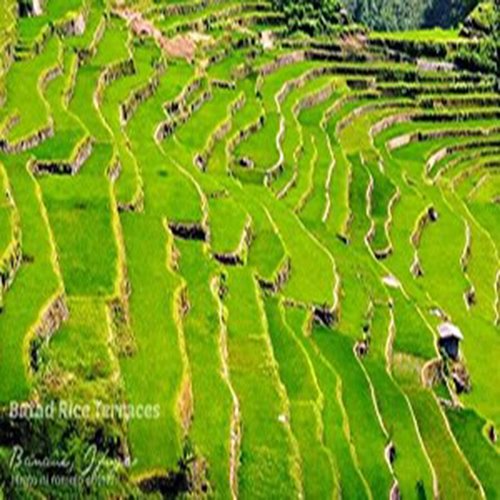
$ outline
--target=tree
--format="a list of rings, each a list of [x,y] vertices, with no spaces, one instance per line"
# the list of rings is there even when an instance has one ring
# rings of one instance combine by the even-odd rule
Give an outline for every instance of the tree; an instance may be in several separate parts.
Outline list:
[[[477,4],[480,0],[343,0],[355,21],[366,25],[373,29],[381,31],[407,30],[433,26],[450,27],[458,25]]]
[[[347,22],[340,0],[274,0],[274,5],[276,9],[284,13],[290,31],[301,31],[313,36],[324,34],[331,32],[336,25]]]
[[[466,18],[479,2],[479,0],[432,0],[424,14],[422,25],[424,27],[435,27],[437,26],[445,28],[454,27]]]
[[[475,71],[483,71],[497,75],[497,87],[500,79],[499,42],[500,30],[499,26],[500,6],[500,0],[485,0],[472,11],[465,21],[460,34],[477,40],[474,46],[464,45],[456,54],[456,61],[459,66]]]

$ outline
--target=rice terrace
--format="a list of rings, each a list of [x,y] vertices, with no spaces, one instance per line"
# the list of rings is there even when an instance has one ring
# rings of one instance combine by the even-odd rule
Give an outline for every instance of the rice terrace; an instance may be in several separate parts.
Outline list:
[[[0,500],[58,498],[374,499],[500,499],[500,2],[491,0],[0,0],[0,321]]]

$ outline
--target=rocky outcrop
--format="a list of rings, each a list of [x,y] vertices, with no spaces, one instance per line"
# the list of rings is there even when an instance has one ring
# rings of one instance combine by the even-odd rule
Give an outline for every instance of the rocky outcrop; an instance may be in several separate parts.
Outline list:
[[[465,366],[462,362],[454,362],[451,368],[449,377],[453,385],[453,387],[457,395],[471,392],[472,388],[472,384],[470,376]]]
[[[18,124],[20,120],[20,116],[18,112],[13,112],[13,113],[6,117],[0,125],[0,135],[4,137],[9,134],[10,131]],[[3,139],[0,139],[0,144],[2,140]]]
[[[40,16],[44,13],[45,1],[43,0],[27,0],[22,2],[18,2],[19,11],[19,15],[22,17]]]
[[[415,253],[413,262],[412,263],[410,267],[410,271],[414,278],[419,278],[423,276],[424,272],[417,253]]]
[[[467,272],[468,266],[471,258],[472,252],[472,246],[471,233],[470,226],[468,222],[466,222],[465,239],[465,244],[464,249],[462,255],[460,259],[461,267],[463,272]]]
[[[61,76],[63,73],[61,65],[58,64],[52,68],[51,68],[45,72],[42,76],[40,80],[39,85],[42,90],[45,90],[48,84],[52,81],[59,76]]]
[[[384,453],[387,462],[390,468],[391,466],[391,469],[397,457],[396,448],[393,442],[391,441],[386,447]]]
[[[222,3],[226,0],[197,0],[185,3],[163,4],[158,4],[154,6],[149,10],[149,14],[152,15],[165,17],[176,16],[184,16],[198,12],[210,6],[214,6]]]
[[[401,500],[401,494],[398,482],[396,481],[392,485],[389,496],[389,500]]]
[[[15,275],[22,262],[22,251],[20,239],[15,238],[11,243],[5,252],[0,262],[0,288],[5,291],[11,285]]]
[[[454,63],[446,61],[440,61],[424,59],[418,59],[417,63],[417,67],[419,71],[430,72],[451,72],[456,70],[456,67]]]

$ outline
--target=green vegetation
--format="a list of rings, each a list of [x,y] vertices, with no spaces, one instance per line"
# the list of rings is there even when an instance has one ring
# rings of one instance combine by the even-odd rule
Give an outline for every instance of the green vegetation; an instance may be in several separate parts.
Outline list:
[[[456,26],[463,21],[480,0],[409,0],[405,1],[397,0],[344,0],[356,21],[363,23],[377,30],[409,30],[421,27],[430,27],[437,26],[448,28]]]
[[[438,498],[458,500],[499,497],[500,372],[500,180],[499,8],[494,2],[416,1],[288,1],[47,0],[43,2],[0,0],[0,185],[4,195],[0,207],[0,498],[214,498],[219,499]]]
[[[341,11],[342,5],[339,0],[309,0],[297,2],[292,0],[274,0],[274,4],[275,8],[283,12],[287,20],[288,28],[292,31],[302,31],[310,35],[317,35],[330,32],[339,22],[347,22],[345,16]]]

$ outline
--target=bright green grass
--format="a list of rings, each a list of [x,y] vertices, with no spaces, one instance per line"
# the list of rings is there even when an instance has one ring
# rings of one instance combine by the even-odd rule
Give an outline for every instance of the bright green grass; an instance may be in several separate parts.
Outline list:
[[[40,93],[39,86],[40,79],[45,72],[56,65],[59,48],[59,41],[55,38],[51,38],[42,53],[33,59],[27,60],[15,65],[7,75],[6,82],[7,102],[0,112],[0,122],[12,114],[19,116],[19,123],[10,130],[7,136],[8,141],[15,143],[21,139],[47,126],[49,121],[47,106]],[[30,102],[30,106],[25,106],[26,102]],[[23,85],[18,84],[22,79]]]
[[[35,181],[27,172],[25,166],[28,158],[24,155],[19,157],[4,157],[2,161],[6,169],[19,212],[21,226],[23,227],[23,254],[31,259],[21,267],[9,292],[4,298],[4,309],[1,316],[0,327],[2,342],[0,346],[0,400],[4,402],[25,400],[29,395],[30,382],[27,374],[28,366],[27,334],[36,322],[41,311],[60,288],[60,283],[53,264],[49,229],[45,221]]]
[[[463,294],[468,285],[468,281],[460,266],[460,260],[465,244],[465,236],[464,221],[446,204],[438,193],[429,192],[429,196],[440,215],[438,222],[427,226],[424,230],[419,250],[419,254],[425,274],[421,281],[424,286],[430,291],[432,298],[442,305],[452,316],[455,322],[460,325],[465,333],[479,330],[486,344],[479,342],[474,345],[464,342],[464,352],[468,360],[470,368],[475,370],[477,390],[468,397],[473,402],[487,415],[495,421],[499,418],[496,408],[488,403],[489,398],[485,398],[481,394],[491,382],[491,374],[488,368],[494,363],[490,358],[486,364],[483,360],[488,359],[487,351],[497,344],[494,327],[475,315],[471,317],[467,315],[463,303]],[[444,285],[441,273],[443,268],[447,268],[447,279]],[[417,169],[418,162],[407,163],[409,169]],[[420,148],[424,153],[426,149]],[[446,245],[441,244],[446,240]],[[495,384],[489,386],[495,388]]]
[[[315,66],[313,62],[305,62],[295,65],[285,66],[278,71],[265,78],[261,89],[262,101],[266,116],[266,120],[264,126],[256,133],[250,136],[247,140],[240,144],[235,153],[239,157],[250,156],[254,162],[257,168],[264,170],[272,167],[279,159],[279,153],[276,147],[276,139],[279,129],[279,115],[275,100],[276,95],[287,81],[295,79],[308,70]],[[262,144],[269,145],[265,148],[262,148]]]
[[[310,132],[314,140],[317,156],[311,178],[311,183],[310,190],[300,209],[302,218],[312,224],[316,223],[323,219],[331,211],[331,201],[329,191],[331,187],[333,174],[336,166],[333,154],[332,142],[327,133],[326,123],[324,121],[327,112],[337,101],[344,91],[341,80],[334,83],[338,86],[325,101],[318,105],[302,111],[299,116],[299,121],[304,129]],[[330,198],[330,204],[327,203]]]
[[[500,458],[498,452],[485,435],[487,428],[487,424],[481,417],[471,410],[450,409],[446,411],[446,415],[458,444],[460,446],[474,471],[484,488],[487,498],[496,498],[500,487],[498,475],[495,471],[498,470]]]
[[[287,411],[264,320],[263,306],[257,293],[256,284],[250,272],[246,269],[233,269],[228,274],[228,294],[224,301],[227,309],[228,346],[230,377],[239,401],[242,421],[242,436],[240,466],[238,474],[239,492],[242,497],[267,498],[274,496],[281,498],[292,498],[297,494],[296,481],[293,477],[293,459],[291,437],[291,432],[287,424],[280,421],[280,415],[286,415]]]
[[[49,139],[43,142],[33,150],[34,156],[40,160],[70,160],[77,146],[84,138],[88,134],[77,117],[72,114],[68,111],[63,103],[64,97],[65,86],[70,75],[72,58],[70,54],[66,53],[64,60],[64,69],[61,75],[56,78],[49,83],[45,91],[44,96],[50,108],[50,112],[54,123],[55,135]]]
[[[446,30],[435,28],[437,29],[419,30],[412,30],[400,32],[394,32],[386,33],[388,32],[379,33],[375,32],[370,34],[370,37],[374,39],[380,39],[423,42],[439,42],[460,41],[464,40],[459,37],[459,30]]]
[[[246,200],[246,205],[251,207],[252,220],[253,224],[253,240],[249,250],[248,263],[250,266],[255,268],[259,276],[267,280],[273,280],[285,257],[285,249],[279,235],[276,231],[268,212],[251,197]]]
[[[177,278],[167,270],[167,236],[162,222],[156,218],[124,214],[121,219],[123,228],[129,275],[132,292],[130,299],[131,324],[137,346],[137,352],[133,357],[121,360],[120,365],[125,386],[126,400],[133,405],[159,405],[160,414],[158,419],[134,419],[130,424],[131,453],[137,461],[135,471],[140,472],[174,466],[180,454],[180,440],[181,436],[176,407],[182,372],[182,361],[179,346],[179,328],[174,319],[174,292],[179,283]]]
[[[216,269],[210,262],[202,244],[180,241],[175,242],[180,254],[180,271],[186,282],[190,310],[183,320],[183,328],[186,345],[186,350],[190,364],[190,373],[193,395],[193,408],[194,416],[189,435],[200,455],[208,461],[209,477],[214,494],[220,498],[230,497],[229,479],[230,459],[230,425],[233,404],[228,384],[223,375],[222,344],[222,326],[219,321],[218,312],[218,305],[211,291],[212,281],[215,277]]]
[[[130,139],[132,151],[139,164],[139,168],[145,182],[144,190],[146,210],[166,216],[170,220],[181,222],[199,222],[203,217],[200,198],[195,186],[190,178],[179,171],[164,149],[159,149],[152,137],[158,124],[166,118],[161,105],[174,99],[188,82],[193,73],[193,69],[183,62],[169,66],[154,97],[142,105],[129,123],[127,129],[127,134]],[[183,203],[178,203],[178,199],[182,199]]]
[[[84,66],[79,68],[73,97],[72,97],[69,108],[71,112],[79,117],[87,130],[91,131],[92,136],[99,141],[106,142],[109,140],[109,132],[104,123],[97,109],[94,105],[94,93],[96,89],[100,73],[100,69],[92,66]]]
[[[179,128],[176,132],[175,137],[183,147],[190,151],[194,158],[194,152],[202,152],[205,148],[210,137],[209,133],[213,132],[213,128],[206,124],[220,125],[228,115],[228,107],[234,100],[236,96],[233,91],[221,90],[215,89],[213,93],[213,98],[202,106],[192,117],[188,122]],[[165,146],[168,152],[168,140]]]
[[[284,321],[283,312],[275,299],[270,299],[265,302],[267,319],[274,353],[279,367],[280,377],[284,384],[290,401],[291,421],[291,428],[298,442],[301,459],[304,490],[305,496],[309,498],[326,498],[331,496],[335,487],[332,464],[333,459],[325,446],[323,432],[324,424],[322,418],[320,405],[324,396],[320,392],[312,366],[303,347],[302,347]]]
[[[107,87],[101,107],[102,112],[107,124],[111,128],[117,149],[121,167],[121,172],[116,187],[116,197],[121,202],[130,202],[136,193],[140,183],[140,176],[136,158],[130,150],[127,141],[127,136],[120,122],[119,107],[129,96],[135,90],[142,87],[154,73],[152,62],[159,54],[158,49],[151,43],[134,47],[134,62],[136,70],[135,74],[117,80]]]
[[[129,58],[129,53],[126,45],[129,35],[124,23],[122,20],[112,18],[107,22],[105,33],[98,46],[96,55],[92,60],[92,65],[102,67],[118,61],[121,61]]]
[[[366,482],[360,471],[355,451],[352,445],[348,421],[342,399],[340,395],[342,384],[337,374],[312,342],[304,336],[303,329],[306,318],[306,310],[287,308],[285,312],[286,323],[293,332],[296,339],[303,346],[314,369],[318,384],[325,397],[323,415],[325,444],[334,456],[337,482],[342,496],[346,498],[368,498],[369,494]]]
[[[157,20],[157,26],[163,31],[167,33],[174,32],[180,29],[185,24],[201,21],[210,16],[215,16],[223,12],[230,7],[240,5],[240,2],[233,0],[225,0],[216,4],[208,6],[200,11],[185,15],[170,15],[166,17],[163,17]]]
[[[132,358],[121,360],[121,367],[126,388],[127,400],[135,404],[159,404],[161,412],[160,418],[155,420],[134,420],[130,426],[130,435],[132,454],[137,460],[136,473],[143,473],[157,469],[173,468],[181,453],[181,430],[177,407],[184,366],[180,346],[180,327],[175,320],[174,309],[174,295],[181,281],[167,268],[167,234],[163,218],[177,216],[178,220],[189,221],[202,217],[198,196],[193,196],[191,204],[172,204],[181,194],[187,202],[186,191],[191,185],[187,178],[181,175],[172,164],[167,164],[164,156],[153,140],[153,132],[162,115],[162,99],[174,98],[180,87],[170,84],[172,78],[184,78],[185,83],[190,75],[190,68],[183,65],[174,66],[166,74],[157,93],[140,108],[127,127],[131,145],[145,179],[145,200],[146,214],[124,213],[121,217],[131,288],[130,307],[131,324],[138,350]],[[150,383],[150,376],[154,377],[154,384]]]
[[[48,355],[54,365],[53,370],[65,375],[60,378],[69,380],[73,378],[78,380],[78,385],[67,382],[56,390],[54,396],[61,396],[72,399],[80,404],[90,404],[92,410],[98,410],[99,402],[112,403],[116,395],[110,381],[115,368],[108,344],[108,334],[105,302],[101,299],[86,297],[70,297],[68,301],[69,319],[49,343]]]
[[[457,196],[447,190],[442,192],[451,206],[452,205],[454,210],[461,215],[468,225],[470,231],[471,245],[471,256],[468,260],[466,271],[469,278],[475,289],[477,297],[477,304],[474,311],[479,313],[485,318],[493,322],[495,318],[494,311],[495,300],[494,285],[496,277],[497,267],[497,257],[495,245],[491,238],[490,234],[485,231],[470,214],[465,205],[459,201]]]
[[[396,454],[394,468],[402,496],[412,497],[419,486],[425,491],[427,496],[432,496],[432,478],[431,471],[419,439],[409,405],[402,391],[388,372],[386,366],[387,360],[385,351],[390,325],[390,320],[387,308],[376,307],[372,318],[371,329],[372,339],[369,356],[363,360],[363,364],[373,386],[377,403],[388,433],[395,446]]]
[[[328,362],[337,373],[342,382],[342,398],[348,417],[353,440],[355,444],[360,467],[374,496],[380,498],[387,495],[391,487],[392,483],[389,470],[384,457],[384,450],[388,440],[381,429],[371,396],[369,386],[352,350],[352,345],[350,340],[339,332],[317,327],[313,333],[315,341]]]
[[[45,176],[40,182],[49,219],[54,235],[65,286],[68,293],[74,295],[109,295],[113,292],[115,278],[117,251],[112,229],[109,184],[105,171],[111,160],[112,152],[110,146],[96,145],[92,154],[75,178],[67,176]]]
[[[233,198],[214,198],[209,201],[210,222],[211,230],[211,237],[210,246],[213,253],[233,253],[238,249],[244,238],[244,233],[249,221],[247,213]]]
[[[296,166],[298,162],[302,162],[306,165],[312,161],[312,155],[309,151],[312,149],[310,136],[305,136],[300,122],[297,117],[297,106],[305,97],[314,93],[326,85],[332,77],[324,76],[304,82],[305,84],[289,93],[281,104],[281,114],[284,121],[284,133],[281,139],[281,146],[283,153],[283,171],[280,175],[277,181],[273,183],[273,190],[278,193],[289,183],[295,173],[302,170]],[[300,180],[304,177],[300,175]]]
[[[287,64],[258,77],[266,65],[294,49],[245,46],[245,37],[266,28],[251,11],[243,15],[225,9],[241,5],[234,1],[199,6],[185,15],[159,16],[162,6],[146,0],[132,6],[170,33],[214,15],[215,24],[204,28],[214,44],[200,44],[195,64],[166,57],[164,74],[157,72],[161,52],[151,39],[133,40],[122,19],[102,15],[107,5],[101,0],[90,1],[85,35],[40,43],[49,26],[82,3],[48,0],[45,16],[18,21],[17,60],[6,76],[6,100],[0,111],[1,128],[18,112],[21,120],[5,138],[15,142],[53,121],[55,135],[21,156],[1,156],[22,228],[23,264],[5,294],[0,322],[0,402],[42,394],[83,401],[97,398],[112,402],[159,405],[158,419],[133,418],[126,426],[133,478],[172,472],[187,449],[193,450],[214,498],[231,497],[230,470],[234,467],[238,496],[245,498],[330,498],[385,498],[396,480],[404,498],[432,498],[435,480],[441,498],[474,498],[480,495],[479,479],[488,497],[496,494],[497,449],[485,439],[484,423],[499,425],[499,382],[496,368],[498,296],[495,289],[499,246],[497,169],[485,165],[497,157],[498,100],[489,79],[457,71],[418,73],[414,63],[309,61]],[[444,412],[435,396],[450,399],[449,389],[442,383],[430,390],[422,387],[421,369],[436,356],[437,307],[463,330],[462,360],[471,376],[472,392],[458,396],[465,410]],[[64,288],[71,318],[42,350],[43,369],[59,383],[47,384],[47,377],[30,377],[28,336],[50,299]],[[95,140],[93,153],[76,176],[31,177],[25,166],[31,154],[38,160],[69,160],[77,144],[89,134]],[[164,105],[178,99],[194,77],[202,77],[202,87],[189,94],[185,106],[194,105],[207,90],[211,95],[159,145],[153,138],[159,124],[168,119]],[[136,351],[116,360],[107,301],[121,291]],[[457,32],[383,34],[389,43],[457,44]],[[143,101],[126,125],[120,122],[119,107],[156,73],[160,81],[155,93]],[[210,237],[205,243],[174,239],[167,226],[173,222],[204,223]],[[96,93],[103,70],[130,58],[134,60],[134,74],[120,77]],[[289,93],[278,107],[276,97],[284,86],[323,65],[330,76],[315,78]],[[436,208],[440,220],[426,227],[416,248],[409,240],[416,223],[430,204]],[[0,208],[0,249],[12,239],[12,209],[6,199]],[[372,138],[370,129],[381,119],[408,111],[420,113],[412,121],[397,123]],[[295,114],[298,102],[334,83],[339,85],[324,102]],[[334,306],[339,318],[332,329],[313,324],[312,309]],[[429,173],[424,165],[437,150],[458,145],[470,147],[441,159]],[[231,422],[236,408],[240,411],[241,449],[232,457]],[[388,139],[421,132],[419,140],[391,152],[385,147]],[[241,251],[243,266],[221,266],[212,254]],[[269,187],[262,186],[267,171],[279,161],[282,148],[285,170]],[[63,72],[38,93],[39,78],[59,61]],[[466,270],[461,266],[466,224],[471,228],[471,257]],[[122,173],[112,186],[105,172],[112,158],[121,161]],[[369,355],[359,360],[352,351],[355,341],[370,339]],[[467,311],[462,293],[474,284],[478,303]],[[421,260],[425,275],[415,280],[409,269],[416,254]],[[389,440],[397,447],[392,471],[383,455]],[[391,242],[393,252],[386,259],[376,260],[370,250],[386,249]],[[388,205],[397,189],[401,193],[388,227]],[[400,280],[401,291],[382,284],[388,273]],[[221,13],[249,25],[241,28],[224,24]],[[234,80],[235,89],[220,89],[212,79]],[[262,280],[280,286],[275,294],[261,291]],[[247,248],[238,247],[251,223],[252,240]],[[263,117],[264,123],[243,140],[240,135]],[[255,161],[255,169],[244,169],[238,162],[244,156]],[[209,156],[204,170],[193,161],[199,153]],[[212,140],[223,122],[231,125],[222,137]],[[83,48],[84,61],[73,76],[77,54]],[[230,108],[244,95],[244,106],[230,114]],[[482,128],[483,138],[459,136]],[[28,59],[30,48],[40,44],[41,54]],[[359,78],[370,88],[360,91],[352,81]],[[134,211],[123,211],[130,202],[140,202]],[[444,137],[426,138],[428,132],[444,132]],[[277,146],[281,120],[286,128]],[[244,65],[251,73],[237,80]],[[364,241],[371,228],[375,228],[373,240]],[[106,20],[102,40],[96,36]]]
[[[273,222],[276,226],[285,248],[292,261],[292,270],[290,279],[286,284],[283,292],[286,296],[299,301],[319,305],[333,305],[333,291],[336,279],[332,258],[320,244],[299,221],[299,219],[277,203],[268,203],[266,207]]]
[[[20,38],[24,44],[28,45],[32,44],[41,33],[44,28],[48,27],[50,23],[53,23],[68,17],[71,12],[77,12],[82,9],[84,2],[81,0],[49,0],[43,8],[43,14],[39,16],[21,18],[19,21],[19,34]]]
[[[0,206],[0,253],[3,253],[7,248],[12,239],[13,233],[13,214],[15,209],[10,201],[5,197]],[[8,188],[8,180],[4,165],[0,164],[0,180],[3,190],[4,195],[6,195]]]
[[[408,386],[404,382],[404,389],[410,400],[422,439],[437,476],[439,494],[444,498],[456,498],[456,496],[467,495],[468,498],[479,498],[480,495],[477,484],[474,480],[468,467],[454,442],[445,423],[445,418],[436,400],[430,391],[414,385]]]

